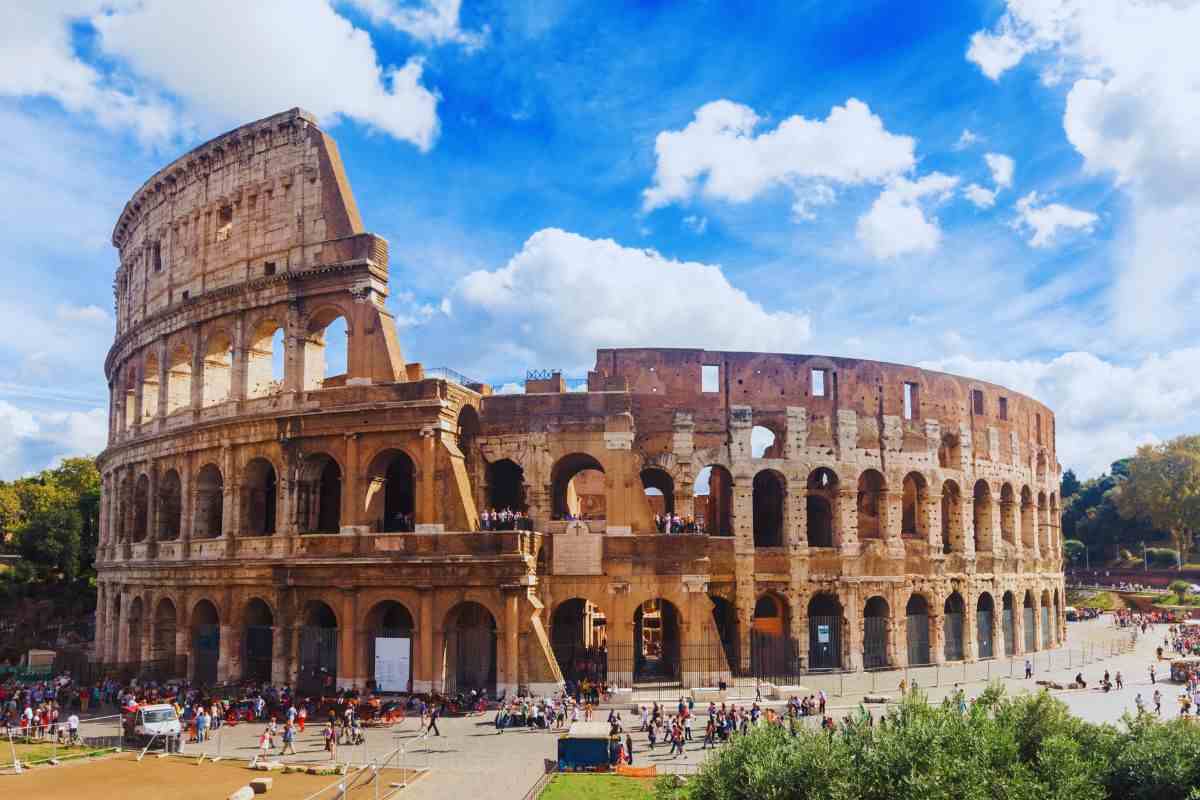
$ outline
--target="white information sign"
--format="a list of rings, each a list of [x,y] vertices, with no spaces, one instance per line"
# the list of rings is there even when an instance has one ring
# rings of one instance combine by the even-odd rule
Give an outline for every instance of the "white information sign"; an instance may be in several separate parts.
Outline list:
[[[411,638],[388,638],[376,637],[375,642],[375,677],[377,690],[383,692],[408,692],[411,666]]]

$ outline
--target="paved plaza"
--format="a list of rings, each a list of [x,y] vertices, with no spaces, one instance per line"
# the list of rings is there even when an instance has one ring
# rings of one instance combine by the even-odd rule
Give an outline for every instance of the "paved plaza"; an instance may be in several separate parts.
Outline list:
[[[365,746],[339,748],[338,760],[364,764],[401,746],[406,750],[392,765],[428,769],[428,774],[406,790],[408,798],[440,798],[466,796],[485,788],[490,797],[521,798],[542,772],[544,759],[555,759],[557,731],[510,729],[499,735],[493,725],[493,712],[439,721],[441,736],[421,736],[417,719],[408,719],[388,729],[369,729]],[[1153,690],[1148,671],[1156,645],[1162,644],[1166,626],[1156,626],[1127,653],[1101,658],[1100,654],[1111,652],[1113,642],[1130,640],[1131,630],[1114,628],[1108,618],[1068,624],[1068,646],[1060,651],[1039,654],[1034,681],[1022,678],[1023,658],[1016,661],[1011,679],[1007,660],[971,666],[966,675],[973,680],[959,683],[968,695],[976,695],[988,685],[982,678],[989,673],[1011,692],[1036,690],[1035,680],[1047,679],[1066,684],[1080,671],[1091,686],[1097,685],[1105,670],[1123,672],[1126,689],[1107,693],[1095,689],[1054,691],[1077,715],[1093,722],[1115,721],[1126,711],[1133,712],[1135,695],[1140,692],[1151,710]],[[671,757],[665,744],[650,752],[645,734],[637,733],[637,716],[628,702],[599,709],[594,718],[605,719],[613,706],[619,711],[625,728],[633,731],[635,765],[659,764],[660,770],[689,771],[713,751],[702,750],[705,703],[697,702],[695,709],[701,716],[695,727],[696,740],[686,745],[683,757]],[[248,760],[255,755],[261,724],[243,724],[218,730],[206,745],[187,745],[188,751]],[[830,699],[830,713],[837,719],[859,706],[866,679],[850,675],[845,693],[839,696],[836,675],[821,678]],[[287,762],[326,762],[319,725],[310,725],[297,742],[298,753]],[[936,701],[956,691],[956,667],[942,667],[938,685],[920,683],[931,699]],[[1161,682],[1164,718],[1177,716],[1180,685]],[[894,697],[902,672],[893,671],[876,674],[873,683],[878,690]],[[728,701],[748,705],[755,700],[752,688],[742,697]],[[1158,665],[1159,677],[1170,671],[1166,661]],[[678,697],[665,701],[671,714]]]

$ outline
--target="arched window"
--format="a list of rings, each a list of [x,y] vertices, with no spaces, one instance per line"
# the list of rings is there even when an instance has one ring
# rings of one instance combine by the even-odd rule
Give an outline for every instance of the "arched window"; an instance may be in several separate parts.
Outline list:
[[[301,472],[298,505],[300,527],[303,532],[328,533],[339,533],[341,525],[341,470],[336,460],[323,452],[306,456]]]
[[[159,403],[160,365],[157,353],[151,352],[146,357],[143,368],[142,393],[142,423],[148,422],[157,416]]]
[[[645,494],[650,504],[652,512],[656,514],[673,514],[675,510],[674,491],[674,484],[673,479],[669,473],[659,467],[651,467],[642,470],[640,476]]]
[[[260,322],[253,331],[247,355],[247,377],[246,396],[250,399],[269,396],[282,390],[284,378],[285,348],[284,331],[283,326],[273,319],[265,319]]]
[[[957,485],[954,481],[946,480],[943,485],[941,503],[941,520],[943,552],[947,554],[954,552],[962,552],[964,548],[963,541],[962,510],[961,494]]]
[[[199,472],[196,479],[196,488],[195,518],[193,524],[193,538],[201,539],[221,537],[223,531],[223,498],[224,488],[222,474],[215,464],[207,464]]]
[[[181,481],[178,472],[171,468],[161,478],[158,491],[158,539],[162,541],[170,541],[178,539],[181,527],[182,503]]]
[[[767,427],[760,425],[755,425],[751,431],[751,457],[756,458],[776,458],[781,457],[782,453],[781,441],[774,431]]]
[[[732,536],[732,477],[727,469],[719,464],[703,467],[697,475],[693,488],[695,513],[698,527],[709,535]]]
[[[502,459],[488,464],[486,472],[487,492],[487,506],[492,509],[501,511],[507,509],[523,512],[527,510],[523,469],[511,459]]]
[[[367,502],[367,513],[380,532],[412,532],[415,528],[416,470],[414,462],[408,454],[398,449],[388,449],[376,455],[368,468],[369,484]]]
[[[309,391],[345,385],[347,365],[349,326],[339,309],[329,308],[315,314],[309,322],[304,347],[304,389]]]
[[[877,471],[869,469],[863,472],[859,479],[857,496],[858,532],[860,539],[877,539],[882,537],[881,510],[881,501],[885,488],[883,476]]]
[[[926,494],[926,481],[920,473],[912,472],[904,477],[903,486],[902,513],[902,535],[920,538],[928,538],[928,524],[925,512]]]
[[[762,470],[755,476],[752,487],[753,497],[753,538],[755,547],[783,547],[784,501],[786,491],[784,479],[773,470]]]
[[[581,452],[565,456],[557,462],[552,469],[553,511],[556,519],[603,519],[606,515],[606,490],[603,466],[592,456]]]
[[[256,458],[249,462],[245,468],[243,482],[243,531],[248,535],[270,535],[276,533],[277,483],[276,471],[270,462],[262,458]]]
[[[812,471],[807,479],[806,524],[809,547],[835,547],[834,534],[834,518],[833,511],[838,489],[838,477],[832,470],[823,467]]]
[[[209,340],[206,347],[203,365],[202,388],[202,405],[208,407],[225,402],[230,398],[233,354],[232,341],[226,332],[217,332]]]
[[[167,413],[171,414],[191,407],[192,360],[191,351],[184,345],[180,344],[171,351],[168,369],[168,394]]]
[[[973,520],[974,524],[974,543],[976,552],[990,552],[992,548],[992,498],[991,489],[987,482],[981,479],[974,486]]]

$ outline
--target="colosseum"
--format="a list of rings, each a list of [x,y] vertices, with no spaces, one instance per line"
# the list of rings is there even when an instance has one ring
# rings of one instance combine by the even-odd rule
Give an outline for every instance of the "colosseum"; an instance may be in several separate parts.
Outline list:
[[[450,370],[406,361],[385,303],[389,291],[388,242],[364,231],[336,145],[308,113],[295,108],[226,133],[184,155],[150,178],[127,203],[112,234],[120,259],[115,282],[117,333],[104,367],[111,392],[110,442],[99,460],[103,479],[96,659],[105,664],[175,672],[206,683],[247,678],[312,687],[373,687],[382,691],[545,691],[587,675],[622,689],[646,685],[696,689],[759,674],[784,684],[808,673],[990,659],[1056,647],[1065,632],[1054,415],[1046,406],[998,385],[902,365],[836,357],[645,348],[599,350],[583,391],[569,391],[559,372],[529,372],[522,394],[499,394]]]

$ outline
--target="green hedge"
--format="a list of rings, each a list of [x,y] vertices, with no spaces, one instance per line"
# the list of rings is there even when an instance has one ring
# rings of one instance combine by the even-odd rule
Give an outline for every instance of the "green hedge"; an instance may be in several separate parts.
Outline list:
[[[1200,727],[1183,721],[1159,722],[1147,716],[1124,719],[1120,726],[1090,724],[1071,715],[1064,704],[1045,693],[1009,698],[993,686],[962,715],[951,701],[932,707],[918,694],[889,709],[885,720],[869,727],[865,721],[850,722],[833,735],[805,728],[792,737],[785,727],[766,726],[738,739],[705,764],[694,778],[682,784],[671,778],[660,779],[656,796],[700,800],[991,800],[1200,800]]]
[[[1150,547],[1146,549],[1146,556],[1150,567],[1159,568],[1177,568],[1179,564],[1177,552],[1173,549],[1169,548],[1164,548]]]

